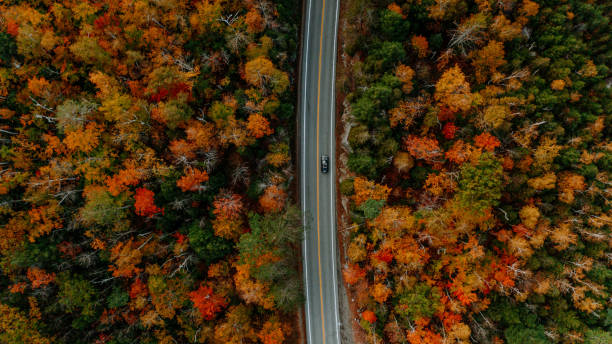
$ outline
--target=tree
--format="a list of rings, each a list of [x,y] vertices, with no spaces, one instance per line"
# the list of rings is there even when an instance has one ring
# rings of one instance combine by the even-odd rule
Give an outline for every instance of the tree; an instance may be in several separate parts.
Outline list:
[[[215,339],[219,342],[230,344],[241,344],[250,341],[257,341],[257,334],[251,323],[252,316],[251,315],[251,310],[247,307],[243,305],[230,307],[224,319],[224,321],[215,327],[214,335]]]
[[[384,41],[372,50],[366,60],[366,64],[376,71],[383,71],[391,69],[392,66],[399,62],[401,62],[405,59],[406,53],[401,43],[396,41],[392,42],[388,41]],[[390,17],[397,17],[396,14],[389,11],[388,13]]]
[[[559,192],[559,200],[565,203],[570,204],[574,202],[575,198],[575,191],[581,191],[585,189],[586,185],[584,181],[584,177],[580,175],[569,172],[561,174],[558,182]]]
[[[495,148],[499,147],[501,144],[497,138],[489,133],[486,132],[481,134],[474,137],[474,142],[477,147],[482,148],[486,151],[491,152],[495,150]]]
[[[612,341],[612,334],[610,331],[596,330],[587,330],[586,333],[585,340],[584,344],[601,344],[608,343]]]
[[[270,127],[268,120],[260,114],[251,114],[248,119],[247,124],[247,129],[251,135],[255,138],[261,138],[273,134],[274,131]]]
[[[92,37],[84,36],[80,36],[77,41],[70,46],[71,53],[75,56],[78,61],[88,64],[103,67],[107,65],[111,62],[111,58],[109,54],[99,45],[97,40]]]
[[[425,190],[438,197],[443,196],[443,194],[451,194],[456,187],[456,183],[444,173],[436,174],[428,174],[427,180],[426,178],[424,185]]]
[[[349,239],[343,271],[350,298],[358,307],[358,312],[371,311],[377,320],[373,323],[358,318],[367,343],[392,343],[431,344],[480,342],[503,343],[549,343],[607,339],[601,332],[608,329],[605,313],[607,277],[593,266],[606,266],[607,199],[601,189],[609,184],[605,132],[605,108],[609,108],[610,90],[604,87],[605,33],[609,23],[602,1],[585,4],[574,1],[559,3],[526,1],[439,1],[401,3],[352,1],[347,7],[346,35],[355,37],[344,46],[346,67],[341,83],[347,93],[345,115],[349,120],[347,174],[340,188],[351,221],[344,224]],[[401,139],[401,151],[387,156],[377,149],[383,142]],[[391,30],[407,19],[410,23],[410,42]],[[387,197],[369,197],[377,184],[390,188]],[[368,178],[372,181],[365,192],[361,183]],[[409,95],[398,90],[405,85]]]
[[[49,233],[55,229],[63,228],[63,225],[61,215],[61,209],[59,203],[51,200],[48,205],[44,205],[39,207],[32,207],[27,213],[29,218],[29,222],[33,225],[30,229],[28,239],[30,242],[34,242],[38,238]]]
[[[295,268],[295,247],[303,239],[303,229],[301,225],[301,217],[298,210],[294,207],[289,207],[281,213],[271,213],[264,216],[253,214],[249,217],[250,233],[246,233],[241,236],[238,245],[241,264],[247,263],[250,267],[250,275],[258,280],[270,283],[270,293],[273,297],[276,307],[286,312],[293,310],[301,299],[299,276]]]
[[[181,278],[174,276],[163,276],[160,267],[155,264],[151,264],[147,266],[147,272],[149,275],[147,286],[150,293],[151,301],[156,313],[161,317],[165,319],[173,319],[176,315],[178,310],[182,308],[188,301],[188,287]]]
[[[0,309],[0,342],[5,343],[135,343],[208,342],[225,343],[284,342],[292,333],[280,317],[292,313],[302,301],[296,251],[302,236],[301,215],[295,215],[292,229],[282,222],[269,229],[268,237],[293,234],[297,238],[269,245],[266,252],[259,252],[260,241],[254,239],[256,262],[237,269],[240,237],[252,229],[246,222],[248,212],[272,211],[281,218],[287,212],[293,162],[291,152],[296,87],[290,77],[298,55],[293,53],[298,37],[294,26],[299,11],[293,2],[204,0],[200,1],[174,0],[154,2],[25,1],[2,2],[0,6],[0,118],[2,169],[0,176],[0,242],[2,299],[8,309]],[[246,325],[242,332],[237,328],[242,319]]]
[[[384,206],[385,202],[384,200],[373,200],[369,199],[360,205],[358,209],[363,212],[365,218],[371,220],[371,219],[375,219],[379,215],[381,211]]]
[[[540,216],[540,212],[537,207],[536,207],[532,205],[526,205],[520,210],[519,215],[523,223],[526,227],[530,229],[534,229],[537,223]]]
[[[217,236],[228,239],[237,240],[244,231],[243,224],[243,213],[244,205],[241,196],[237,194],[228,194],[217,195],[213,203],[213,214],[217,217],[213,221],[213,228]]]
[[[270,283],[257,280],[251,276],[250,272],[251,266],[248,264],[239,264],[235,266],[236,272],[233,277],[236,289],[240,296],[246,303],[251,304],[253,303],[259,305],[265,309],[272,310],[275,306],[274,298],[270,293]]]
[[[396,41],[400,40],[405,37],[408,32],[410,25],[408,21],[406,20],[406,16],[401,13],[401,8],[399,12],[396,7],[392,7],[389,9],[384,9],[380,15],[380,30],[384,37],[389,40]]]
[[[221,24],[218,20],[222,14],[222,6],[220,1],[213,1],[207,0],[196,4],[196,10],[189,19],[190,23],[199,34],[205,34],[214,32],[220,29]]]
[[[436,84],[436,90],[434,96],[435,100],[447,107],[452,111],[466,111],[470,109],[472,105],[472,95],[470,91],[470,86],[458,65],[446,70]]]
[[[343,270],[343,274],[344,280],[347,284],[352,285],[357,283],[363,279],[366,275],[366,271],[355,264],[353,264],[346,266]]]
[[[285,206],[287,196],[284,190],[275,185],[272,185],[267,187],[264,191],[263,195],[259,198],[259,204],[264,211],[264,212],[273,213],[281,211]]]
[[[528,182],[528,186],[536,190],[542,190],[555,189],[556,185],[557,178],[554,172],[549,172],[542,176],[529,179]]]
[[[125,209],[128,206],[125,206],[126,198],[125,196],[113,197],[104,187],[93,185],[85,188],[83,192],[86,202],[79,212],[79,219],[85,224],[96,224],[106,226],[115,225],[126,216]]]
[[[555,245],[554,247],[558,250],[564,250],[572,244],[576,244],[578,237],[573,231],[570,223],[564,222],[566,223],[561,223],[558,227],[554,229],[550,235],[550,239]]]
[[[566,84],[564,80],[558,79],[552,81],[550,86],[552,90],[560,91],[564,89]]]
[[[475,148],[471,145],[461,140],[457,140],[449,150],[445,153],[445,157],[455,164],[460,165],[468,161],[473,161],[478,159],[481,154],[481,150]]]
[[[206,320],[213,320],[217,313],[229,305],[224,297],[214,294],[212,288],[201,284],[198,289],[189,293],[190,300],[192,301],[194,305],[199,311],[202,317]]]
[[[202,188],[201,183],[208,181],[209,177],[206,171],[203,171],[193,168],[187,170],[186,174],[180,178],[177,182],[177,186],[184,192],[190,191],[194,191],[198,190]]]
[[[470,49],[482,42],[484,38],[484,31],[487,25],[486,26],[487,17],[485,13],[479,12],[472,15],[462,20],[462,22],[458,25],[457,29],[453,31],[453,34],[449,43],[450,48],[456,48],[465,54]],[[446,2],[449,0],[438,0],[441,2]],[[450,0],[456,3],[456,0]]]
[[[196,254],[208,264],[215,262],[224,257],[232,251],[232,242],[219,236],[216,236],[214,231],[209,228],[203,228],[196,223],[194,223],[187,228],[190,247],[194,250]]]
[[[213,212],[216,216],[220,217],[224,217],[232,219],[240,218],[242,213],[244,209],[244,205],[241,196],[237,194],[224,194],[216,197],[213,203],[214,208]]]
[[[41,344],[52,343],[49,339],[42,336],[38,330],[39,325],[37,320],[23,315],[17,309],[0,303],[0,341],[8,343]]]
[[[46,272],[42,269],[35,267],[30,267],[27,271],[27,278],[31,281],[33,290],[34,289],[47,285],[55,281],[55,274]]]
[[[361,315],[362,319],[363,319],[369,323],[372,324],[376,323],[377,319],[376,315],[372,311],[368,310],[365,310]]]
[[[408,135],[404,140],[404,147],[411,155],[417,159],[422,159],[432,161],[438,158],[442,155],[442,151],[439,146],[438,141],[434,138],[423,137],[419,137],[414,135]]]
[[[533,155],[534,159],[534,163],[535,167],[540,168],[545,170],[549,170],[555,158],[559,155],[559,151],[563,147],[557,144],[556,139],[549,137],[543,137],[540,141]]]
[[[444,126],[442,132],[443,136],[447,139],[449,140],[454,138],[458,127],[455,126],[454,123],[450,122],[447,122]]]
[[[91,283],[77,276],[64,272],[58,276],[59,292],[58,303],[68,312],[73,313],[79,311],[84,316],[93,320],[91,317],[95,314],[95,297],[96,293]]]
[[[127,190],[129,186],[135,186],[142,180],[145,175],[141,169],[137,167],[136,162],[132,161],[127,161],[125,169],[121,169],[118,173],[112,176],[106,176],[105,181],[108,191],[111,195],[115,197]]]
[[[245,22],[247,25],[249,31],[254,33],[258,33],[262,32],[265,28],[265,23],[262,17],[259,13],[255,7],[251,8],[245,17]]]
[[[389,110],[389,120],[391,127],[395,127],[401,124],[407,129],[408,129],[413,125],[415,120],[420,116],[424,114],[426,109],[429,102],[427,99],[422,98],[418,98],[414,100],[405,101],[403,100],[398,102],[397,106]]]
[[[400,172],[404,173],[409,171],[414,165],[414,160],[408,152],[398,151],[394,157],[393,162],[393,166]]]
[[[375,301],[379,303],[384,303],[392,293],[391,290],[381,283],[377,283],[372,286],[371,287],[371,292],[370,292]]]
[[[244,68],[245,74],[245,80],[251,84],[265,89],[268,84],[272,86],[272,91],[277,94],[280,94],[286,90],[289,84],[289,80],[287,74],[277,69],[270,60],[265,57],[261,56],[246,63]]]
[[[422,58],[426,57],[429,51],[429,44],[427,38],[423,36],[419,35],[413,35],[411,39],[411,43],[413,47],[417,50],[418,58]]]
[[[270,319],[266,320],[258,334],[258,338],[260,339],[263,344],[282,344],[285,342],[287,330],[290,329],[286,324],[282,323],[275,317],[271,317]]]
[[[413,88],[412,79],[415,73],[413,69],[408,66],[401,64],[396,67],[395,71],[395,75],[399,80],[403,84],[402,89],[405,93],[410,93]]]
[[[97,109],[97,105],[89,100],[85,99],[78,101],[70,99],[57,106],[56,115],[57,123],[61,130],[68,132],[82,128],[88,119],[87,117]]]
[[[68,150],[71,152],[78,152],[89,153],[97,147],[99,143],[100,130],[96,124],[91,123],[86,126],[84,130],[80,129],[75,130],[68,133],[64,139],[63,142]]]
[[[193,115],[193,111],[186,102],[185,96],[176,99],[172,99],[165,102],[159,102],[156,107],[152,109],[151,117],[161,123],[167,125],[169,129],[174,129],[189,120]]]
[[[134,206],[136,214],[140,216],[151,217],[159,213],[163,213],[163,209],[158,207],[154,203],[154,199],[155,193],[145,188],[138,188],[135,192],[134,200],[135,200]]]
[[[430,16],[434,19],[439,20],[451,14],[455,11],[459,4],[459,0],[436,0],[434,4],[427,8]]]
[[[440,305],[440,296],[438,291],[436,288],[432,288],[424,284],[418,284],[411,289],[403,292],[396,296],[397,300],[397,304],[395,307],[395,312],[405,320],[403,321],[414,321],[419,318],[423,317],[428,318],[432,317]]]
[[[387,198],[391,190],[386,186],[377,184],[366,179],[359,177],[354,179],[354,186],[355,194],[352,196],[356,206],[360,206],[365,202],[369,200],[379,200],[386,201]]]
[[[136,242],[131,238],[128,242],[118,242],[111,250],[111,260],[115,263],[108,269],[113,272],[113,276],[118,277],[131,277],[141,272],[143,270],[136,266],[141,263],[143,255],[141,250],[139,249],[140,243]]]
[[[289,145],[283,142],[281,143],[271,144],[269,147],[269,152],[266,156],[267,162],[273,166],[279,168],[287,165],[291,161]]]
[[[485,47],[472,53],[472,64],[476,70],[475,73],[477,83],[482,83],[486,82],[488,78],[496,74],[499,67],[503,66],[506,62],[504,59],[504,48],[503,43],[492,40],[491,39]]]
[[[480,157],[476,165],[468,164],[462,166],[459,182],[459,191],[457,195],[458,202],[464,207],[479,212],[481,212],[494,205],[497,205],[500,198],[501,198],[502,184],[501,178],[503,174],[501,164],[494,156],[489,153],[483,153]]]

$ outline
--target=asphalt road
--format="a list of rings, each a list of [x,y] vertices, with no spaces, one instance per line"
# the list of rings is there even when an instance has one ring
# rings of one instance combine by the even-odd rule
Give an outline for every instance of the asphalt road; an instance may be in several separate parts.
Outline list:
[[[300,189],[304,221],[308,228],[303,248],[303,260],[306,300],[305,306],[307,339],[309,344],[340,344],[340,322],[338,300],[338,268],[336,240],[335,179],[335,118],[335,72],[339,0],[305,0],[304,12],[300,74],[299,110],[300,162]],[[320,171],[320,155],[329,155],[329,173],[323,175]]]

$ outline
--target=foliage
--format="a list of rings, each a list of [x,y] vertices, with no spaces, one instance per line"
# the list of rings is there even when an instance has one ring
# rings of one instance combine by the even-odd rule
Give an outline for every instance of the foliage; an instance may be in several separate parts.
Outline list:
[[[401,0],[390,2],[350,0],[345,3],[344,22],[340,24],[344,52],[338,90],[345,95],[350,120],[348,171],[341,179],[340,190],[351,210],[343,278],[358,312],[354,316],[367,343],[595,343],[610,342],[610,292],[611,219],[609,213],[611,95],[610,80],[610,3],[605,1],[519,1]]]
[[[245,263],[249,265],[251,275],[257,280],[267,283],[271,283],[270,293],[279,309],[286,311],[293,309],[298,304],[302,297],[298,274],[295,268],[297,263],[295,255],[292,254],[303,237],[303,231],[300,214],[296,207],[290,207],[282,213],[264,215],[252,214],[249,219],[251,232],[242,235],[238,244],[241,263]]]
[[[278,343],[292,341],[291,331],[301,289],[296,258],[302,229],[296,222],[289,228],[267,216],[284,217],[296,198],[291,188],[294,170],[291,149],[294,122],[299,4],[292,0],[257,1],[185,0],[151,1],[17,1],[0,2],[0,153],[3,164],[0,183],[0,343]],[[274,234],[286,239],[262,241],[276,257],[253,269],[250,277],[238,263],[244,247],[237,244],[244,233],[266,231],[250,227],[246,214],[253,213],[252,225],[277,223]]]

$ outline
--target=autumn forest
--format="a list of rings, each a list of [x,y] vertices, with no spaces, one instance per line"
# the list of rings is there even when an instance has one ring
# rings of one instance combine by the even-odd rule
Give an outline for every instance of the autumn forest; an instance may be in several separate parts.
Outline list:
[[[470,343],[519,344],[574,343],[595,344],[612,343],[612,277],[611,194],[612,148],[610,138],[612,102],[610,1],[549,0],[429,0],[385,1],[347,0],[343,33],[343,74],[338,81],[346,97],[343,118],[351,124],[345,145],[347,152],[346,164],[351,173],[341,181],[340,190],[350,203],[350,220],[343,224],[349,233],[343,275],[353,298],[364,342],[426,344]]]
[[[162,343],[261,344],[303,343],[303,295],[300,247],[305,229],[297,192],[296,123],[302,3],[296,0],[4,0],[0,6],[0,344]],[[506,344],[612,344],[612,71],[612,2],[600,0],[342,0],[339,33],[337,88],[339,122],[347,129],[339,143],[338,197],[348,205],[339,230],[342,281],[350,299],[351,344]]]
[[[0,105],[2,145],[0,259],[0,343],[285,343],[293,337],[293,315],[303,299],[295,249],[301,238],[301,216],[291,200],[295,89],[292,85],[298,44],[299,13],[296,1],[115,1],[4,1],[0,8]]]

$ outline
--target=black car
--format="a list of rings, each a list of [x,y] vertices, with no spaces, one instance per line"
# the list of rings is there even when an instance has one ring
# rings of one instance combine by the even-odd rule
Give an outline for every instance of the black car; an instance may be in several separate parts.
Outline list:
[[[329,157],[326,155],[322,155],[321,158],[321,172],[324,173],[328,173],[329,167]]]

